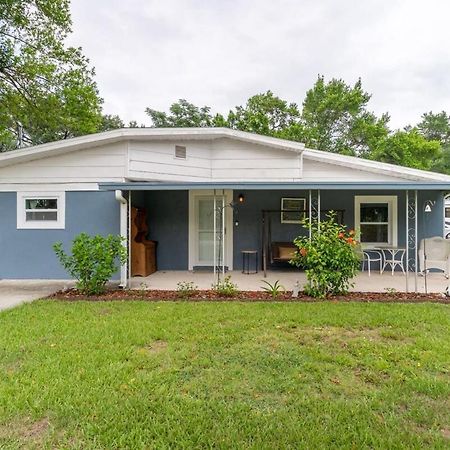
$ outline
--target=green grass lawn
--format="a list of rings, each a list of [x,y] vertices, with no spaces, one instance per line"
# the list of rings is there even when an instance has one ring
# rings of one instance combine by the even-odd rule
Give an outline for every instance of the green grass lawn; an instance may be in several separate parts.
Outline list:
[[[0,448],[80,448],[84,449],[195,448],[253,448],[257,449],[298,448],[450,448],[450,310],[448,306],[431,304],[303,303],[212,303],[86,302],[72,303],[40,301],[0,313]]]

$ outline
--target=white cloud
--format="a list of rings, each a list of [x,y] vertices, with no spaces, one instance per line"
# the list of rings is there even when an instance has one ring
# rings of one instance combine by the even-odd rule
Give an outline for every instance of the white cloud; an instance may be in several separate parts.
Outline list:
[[[75,45],[81,45],[95,67],[100,91],[105,100],[105,112],[120,115],[123,119],[149,123],[144,111],[146,106],[166,110],[172,102],[183,97],[198,105],[209,105],[216,111],[227,112],[230,107],[244,103],[249,96],[270,89],[287,100],[301,103],[307,90],[312,86],[319,72],[327,78],[340,77],[352,84],[361,76],[365,90],[373,94],[370,107],[378,113],[390,112],[394,128],[417,122],[424,111],[450,109],[450,51],[447,19],[450,15],[450,4],[441,0],[420,1],[416,0],[280,0],[236,0],[232,1],[214,0],[126,0],[72,0],[73,31],[70,42]]]

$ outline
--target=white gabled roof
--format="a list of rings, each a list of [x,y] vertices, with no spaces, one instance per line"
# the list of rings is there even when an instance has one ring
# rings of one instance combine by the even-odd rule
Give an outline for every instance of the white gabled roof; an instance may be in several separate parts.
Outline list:
[[[356,170],[387,175],[407,180],[450,183],[450,176],[442,174],[403,167],[360,158],[306,148],[302,143],[225,128],[125,128],[73,138],[25,148],[4,153],[0,153],[0,167],[10,166],[21,163],[95,147],[110,143],[124,141],[146,141],[167,140],[178,141],[201,140],[212,140],[224,138],[302,154],[303,158],[324,163],[340,166],[344,166]]]
[[[189,140],[210,140],[222,138],[228,138],[278,149],[300,153],[306,146],[301,143],[225,128],[124,128],[77,137],[29,147],[8,152],[0,153],[0,167],[62,154],[115,142],[127,140],[178,140],[182,141]]]

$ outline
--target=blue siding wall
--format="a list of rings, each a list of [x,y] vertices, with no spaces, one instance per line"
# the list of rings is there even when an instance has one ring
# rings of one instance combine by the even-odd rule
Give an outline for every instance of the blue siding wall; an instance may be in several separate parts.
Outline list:
[[[0,193],[0,278],[19,279],[33,278],[38,279],[66,279],[71,278],[60,265],[53,251],[52,246],[54,242],[61,241],[66,249],[70,249],[71,242],[75,236],[81,232],[86,232],[90,234],[119,234],[119,205],[114,196],[114,192],[66,192],[66,228],[62,230],[17,230],[16,215],[16,209],[17,193]]]
[[[157,264],[158,270],[188,270],[188,223],[189,217],[188,213],[189,195],[188,191],[147,191],[144,197],[137,197],[138,204],[147,208],[147,218],[149,230],[148,238],[157,241]]]
[[[70,249],[70,244],[74,237],[82,231],[92,234],[119,234],[119,205],[112,192],[98,192],[66,192],[66,230],[16,230],[16,193],[0,193],[0,278],[45,278],[62,279],[68,277],[56,258],[52,249],[52,244],[57,241],[62,241],[66,249]],[[158,242],[157,253],[158,270],[188,270],[188,218],[189,198],[188,191],[149,191],[132,194],[133,202],[148,209],[149,238]],[[265,209],[279,210],[282,197],[308,197],[308,191],[234,191],[234,198],[236,202],[240,193],[244,194],[246,201],[235,208],[234,217],[239,222],[238,226],[234,225],[234,269],[240,269],[242,264],[241,251],[245,249],[258,249],[261,257],[262,222],[261,211]],[[369,191],[361,191],[356,193],[349,191],[321,191],[321,209],[345,209],[344,220],[349,227],[354,227],[354,195],[398,195],[398,245],[405,245],[405,192]],[[426,236],[443,235],[443,196],[441,192],[429,191],[419,193],[419,239]],[[298,235],[306,232],[297,224],[281,224],[279,214],[272,214],[272,241],[290,241]],[[423,213],[425,200],[431,200],[436,202],[431,213]]]
[[[242,256],[241,251],[247,249],[257,249],[259,252],[259,260],[261,260],[262,254],[262,210],[279,210],[281,206],[281,197],[308,197],[308,193],[304,191],[234,191],[234,200],[237,205],[234,212],[236,221],[240,224],[234,227],[233,236],[234,240],[233,263],[234,269],[242,269]],[[299,224],[281,224],[281,220],[280,213],[271,213],[271,233],[272,241],[291,241],[296,237],[305,232]],[[241,193],[244,195],[245,200],[243,204],[238,203],[238,198]]]
[[[282,197],[304,197],[308,200],[308,191],[234,191],[234,200],[238,203],[238,197],[241,192],[245,197],[245,202],[237,206],[234,213],[239,225],[234,227],[234,269],[240,269],[242,265],[241,251],[245,249],[258,249],[260,258],[262,253],[262,222],[261,209],[280,210]],[[398,195],[398,246],[406,246],[406,222],[405,213],[406,209],[405,192],[391,191],[328,191],[322,190],[321,195],[321,210],[338,209],[344,210],[344,221],[349,228],[353,228],[355,215],[354,206],[354,195]],[[418,194],[418,204],[419,240],[424,237],[443,235],[443,206],[444,202],[442,193],[435,191],[425,191]],[[271,223],[271,235],[272,241],[292,241],[296,236],[307,233],[300,225],[286,224],[281,224],[279,213],[273,213]],[[426,200],[431,200],[436,202],[431,213],[424,213],[424,207]]]

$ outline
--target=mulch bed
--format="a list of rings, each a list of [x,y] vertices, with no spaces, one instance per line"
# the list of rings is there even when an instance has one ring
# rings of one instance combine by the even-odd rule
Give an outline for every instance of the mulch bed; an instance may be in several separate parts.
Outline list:
[[[273,301],[290,302],[316,302],[320,301],[343,302],[369,302],[392,303],[422,303],[426,302],[450,304],[450,298],[440,294],[433,293],[429,294],[417,293],[392,292],[384,293],[352,292],[344,296],[331,296],[324,299],[317,299],[300,293],[298,297],[292,297],[292,292],[288,291],[279,295],[275,300],[268,293],[259,291],[240,291],[238,295],[233,297],[224,297],[212,290],[201,290],[193,292],[189,297],[182,297],[179,292],[170,290],[132,290],[110,289],[101,295],[89,296],[82,294],[74,288],[69,290],[59,291],[47,298],[50,299],[68,301],[100,301],[123,300],[146,301],[183,301],[196,302],[203,301],[238,302],[249,302],[260,301],[269,302]]]

